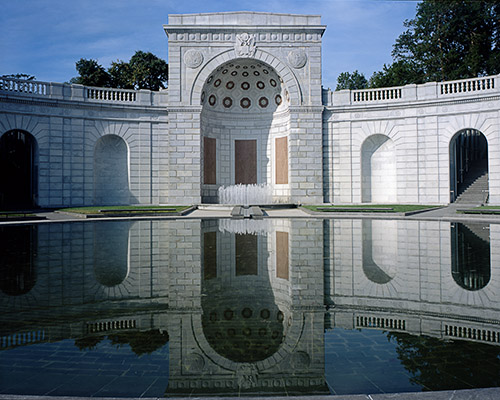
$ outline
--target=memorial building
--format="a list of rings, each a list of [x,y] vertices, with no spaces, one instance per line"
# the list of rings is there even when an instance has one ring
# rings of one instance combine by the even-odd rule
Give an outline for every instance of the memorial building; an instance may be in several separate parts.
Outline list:
[[[335,92],[322,86],[322,38],[326,29],[319,16],[247,12],[169,15],[165,30],[168,40],[169,86],[158,92],[89,87],[72,84],[0,79],[0,208],[143,204],[189,204],[218,203],[218,187],[240,184],[262,184],[271,187],[273,202],[303,204],[350,204],[373,203],[449,204],[458,201],[470,204],[500,204],[500,87],[499,76],[399,87]]]

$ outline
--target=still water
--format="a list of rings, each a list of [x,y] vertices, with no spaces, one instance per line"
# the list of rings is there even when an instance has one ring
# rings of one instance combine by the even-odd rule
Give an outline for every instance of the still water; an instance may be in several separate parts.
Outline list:
[[[162,396],[341,394],[404,392],[500,386],[500,225],[454,224],[443,222],[373,220],[196,220],[91,222],[8,226],[0,227],[0,394],[151,397]]]

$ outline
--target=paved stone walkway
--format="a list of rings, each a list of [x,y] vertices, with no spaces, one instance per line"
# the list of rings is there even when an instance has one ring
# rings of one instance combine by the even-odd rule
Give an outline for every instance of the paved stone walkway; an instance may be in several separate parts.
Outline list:
[[[277,397],[244,397],[245,400],[308,400],[496,400],[500,399],[500,388],[489,388],[485,389],[479,389],[451,391],[429,392],[400,393],[390,394],[357,395],[329,396],[317,396]],[[0,400],[90,400],[91,398],[61,396],[63,397],[37,396],[9,395],[0,395]],[[239,399],[238,397],[210,397],[209,400],[232,400]],[[139,400],[131,398],[92,398],[102,400]],[[142,398],[142,400],[160,400],[164,398]],[[192,398],[183,398],[186,400]]]
[[[462,221],[472,221],[490,223],[500,223],[500,215],[483,215],[461,214],[457,213],[457,208],[463,209],[468,207],[461,205],[457,205],[453,204],[448,206],[407,216],[389,213],[338,212],[309,213],[300,208],[276,209],[268,209],[264,210],[264,217],[275,218],[308,218],[355,219],[363,218],[378,219],[400,219],[423,220]],[[222,218],[231,218],[231,207],[209,207],[211,206],[197,209],[183,216],[161,216],[111,217],[95,219],[96,218],[87,219],[68,213],[61,213],[49,211],[42,211],[36,214],[46,218],[45,220],[33,221],[26,220],[18,221],[0,220],[0,224],[22,224],[36,222],[42,223],[53,222],[88,221],[126,219],[174,219],[185,218],[189,219]]]

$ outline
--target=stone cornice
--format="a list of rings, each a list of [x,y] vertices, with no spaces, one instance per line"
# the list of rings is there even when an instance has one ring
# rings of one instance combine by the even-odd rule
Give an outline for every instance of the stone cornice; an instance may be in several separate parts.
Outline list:
[[[25,114],[52,117],[70,118],[93,119],[122,120],[128,120],[141,121],[144,117],[149,118],[143,122],[167,123],[168,112],[167,107],[155,106],[145,106],[114,104],[89,103],[42,99],[27,99],[7,97],[0,96],[0,113],[8,113]],[[1,104],[22,105],[41,108],[39,110],[19,109],[10,110]],[[86,114],[82,112],[94,113],[96,114]]]

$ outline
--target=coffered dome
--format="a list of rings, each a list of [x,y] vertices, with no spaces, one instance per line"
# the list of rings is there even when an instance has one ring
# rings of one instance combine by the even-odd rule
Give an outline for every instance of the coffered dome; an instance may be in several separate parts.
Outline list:
[[[231,61],[217,68],[206,80],[201,97],[202,104],[209,110],[223,112],[229,111],[244,112],[273,112],[288,109],[289,95],[282,80],[273,68],[259,61],[248,59],[240,59]]]

